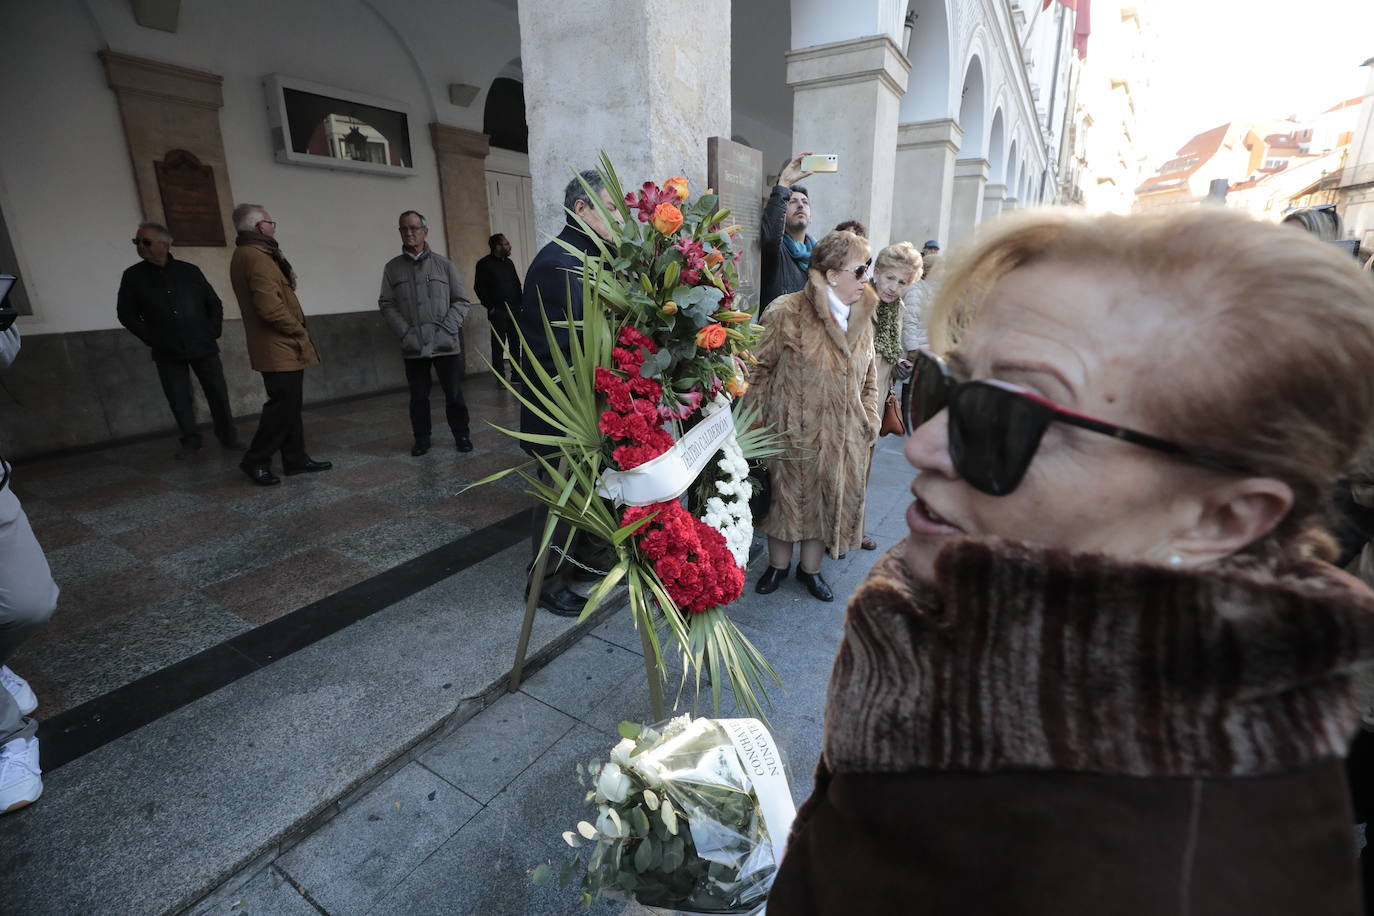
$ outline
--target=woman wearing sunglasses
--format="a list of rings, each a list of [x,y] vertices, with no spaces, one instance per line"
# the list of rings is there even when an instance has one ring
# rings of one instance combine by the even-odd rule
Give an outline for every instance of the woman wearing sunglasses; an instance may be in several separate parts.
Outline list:
[[[944,356],[918,355],[907,456],[916,469],[906,541],[882,557],[851,602],[829,690],[824,751],[811,797],[799,813],[768,907],[769,915],[909,913],[982,916],[1357,913],[1356,849],[1341,762],[1359,720],[1351,673],[1374,658],[1374,594],[1321,559],[1332,545],[1323,528],[1324,495],[1370,442],[1374,415],[1374,284],[1332,246],[1219,209],[1200,208],[1171,215],[1093,218],[1050,210],[1000,224],[945,275],[932,318],[932,343]]]
[[[760,407],[760,419],[784,438],[785,453],[768,463],[772,484],[771,506],[758,527],[768,535],[770,565],[755,585],[758,593],[773,593],[789,572],[795,542],[802,543],[796,575],[817,600],[832,601],[834,593],[819,571],[825,550],[837,555],[860,548],[869,447],[877,439],[878,423],[872,318],[878,300],[868,285],[871,265],[867,240],[849,231],[833,231],[820,240],[812,252],[807,285],[800,291],[777,298],[762,315],[764,333],[756,352],[748,397]]]

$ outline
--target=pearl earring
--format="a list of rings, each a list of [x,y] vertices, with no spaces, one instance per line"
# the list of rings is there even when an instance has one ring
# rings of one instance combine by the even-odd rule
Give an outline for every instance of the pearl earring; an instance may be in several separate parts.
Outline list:
[[[1180,555],[1176,554],[1171,554],[1168,559],[1169,566],[1180,566],[1182,563],[1182,559]]]

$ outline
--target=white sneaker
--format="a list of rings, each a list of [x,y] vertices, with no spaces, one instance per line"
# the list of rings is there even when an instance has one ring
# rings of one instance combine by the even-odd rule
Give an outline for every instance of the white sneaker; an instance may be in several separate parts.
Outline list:
[[[36,696],[27,682],[6,666],[0,665],[0,682],[14,698],[19,708],[20,714],[26,716],[33,712],[39,706]]]
[[[0,814],[11,812],[28,805],[39,798],[42,793],[42,783],[39,762],[39,747],[37,738],[18,738],[0,746]]]

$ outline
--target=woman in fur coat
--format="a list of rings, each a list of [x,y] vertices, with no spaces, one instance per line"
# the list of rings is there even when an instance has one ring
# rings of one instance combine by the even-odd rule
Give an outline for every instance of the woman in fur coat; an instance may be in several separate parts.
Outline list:
[[[798,813],[768,905],[769,916],[916,913],[925,916],[1199,916],[1215,914],[1352,916],[1360,911],[1355,837],[1341,761],[1360,720],[1351,677],[1374,659],[1374,593],[1324,561],[1333,546],[1322,527],[1326,495],[1370,444],[1374,413],[1374,287],[1340,251],[1277,226],[1213,207],[1127,217],[1037,211],[1000,224],[946,274],[932,318],[932,342],[944,357],[918,354],[908,459],[916,469],[906,540],[882,557],[851,602],[829,689],[824,747],[812,795]]]
[[[876,440],[880,418],[877,412],[872,318],[878,300],[867,282],[872,271],[868,243],[851,231],[834,231],[822,238],[812,251],[806,287],[771,302],[761,320],[765,330],[755,354],[757,363],[751,374],[748,397],[761,406],[761,420],[783,437],[787,451],[768,463],[772,484],[771,507],[758,527],[768,535],[770,565],[755,587],[760,594],[775,591],[790,569],[794,543],[802,542],[796,577],[821,601],[833,601],[833,593],[820,571],[824,550],[836,555],[860,548],[869,447]]]

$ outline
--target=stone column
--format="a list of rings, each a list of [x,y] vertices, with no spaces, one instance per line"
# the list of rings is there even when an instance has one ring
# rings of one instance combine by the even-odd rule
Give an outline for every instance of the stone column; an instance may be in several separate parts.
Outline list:
[[[1006,197],[1002,204],[1002,211],[1004,212],[1021,208],[1020,201],[1014,197]]]
[[[1006,184],[987,184],[984,189],[982,218],[986,220],[999,215],[1006,207]]]
[[[839,172],[813,176],[805,181],[812,203],[815,236],[819,237],[842,220],[857,219],[866,224],[874,249],[886,245],[891,235],[898,112],[911,66],[886,34],[789,51],[787,55],[787,82],[793,89],[793,150],[838,155]]]
[[[228,317],[239,315],[227,271],[236,233],[230,219],[235,202],[229,180],[218,112],[223,105],[222,76],[103,49],[100,53],[109,85],[115,92],[145,220],[168,223],[155,166],[171,150],[189,150],[202,164],[212,169],[220,219],[228,245],[209,247],[175,246],[175,256],[197,265],[220,295]],[[128,227],[132,231],[139,220]]]
[[[446,256],[453,262],[463,279],[473,303],[463,328],[462,349],[466,374],[478,374],[486,370],[479,356],[490,359],[490,333],[486,311],[478,304],[473,287],[473,271],[477,260],[489,253],[487,242],[490,233],[485,164],[490,139],[485,134],[438,123],[430,123],[431,137],[436,156],[443,210],[442,216],[447,248]]]
[[[627,191],[647,180],[660,182],[677,174],[689,177],[693,197],[706,189],[707,138],[731,135],[730,74],[730,0],[697,0],[687,22],[681,4],[670,0],[578,0],[523,0],[518,4],[530,164],[539,245],[564,226],[563,191],[577,169],[596,168],[601,150],[609,154]]]
[[[952,118],[899,125],[898,132],[895,172],[891,240],[909,241],[919,247],[927,240],[936,240],[943,245],[949,243],[952,197],[956,155],[962,143],[962,130]]]
[[[950,243],[953,244],[972,231],[981,220],[983,207],[983,195],[990,167],[987,160],[979,158],[969,159],[960,159],[956,161],[952,195],[950,234]]]

